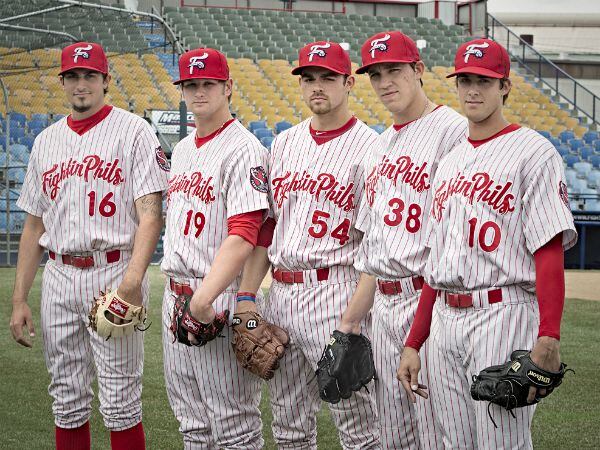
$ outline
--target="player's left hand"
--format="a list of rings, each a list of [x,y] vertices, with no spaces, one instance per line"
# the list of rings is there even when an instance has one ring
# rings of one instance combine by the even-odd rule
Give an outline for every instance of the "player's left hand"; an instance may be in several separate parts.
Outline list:
[[[216,312],[211,303],[206,302],[201,299],[195,293],[190,302],[190,307],[189,305],[190,312],[193,318],[202,323],[206,324],[210,324],[214,320],[216,316]],[[188,333],[188,339],[192,344],[197,345],[198,343],[193,334]]]
[[[428,393],[426,392],[427,386],[423,385],[418,382],[418,375],[421,368],[420,356],[416,350],[410,347],[405,347],[401,357],[400,364],[397,373],[397,378],[403,386],[411,402],[416,403],[416,394],[426,399],[428,398]]]
[[[552,372],[557,372],[560,368],[560,354],[559,350],[560,342],[554,338],[546,336],[539,337],[530,354],[531,359],[539,368]],[[537,396],[538,399],[547,396],[547,389],[537,389],[536,387],[530,386],[527,402],[532,404]]]

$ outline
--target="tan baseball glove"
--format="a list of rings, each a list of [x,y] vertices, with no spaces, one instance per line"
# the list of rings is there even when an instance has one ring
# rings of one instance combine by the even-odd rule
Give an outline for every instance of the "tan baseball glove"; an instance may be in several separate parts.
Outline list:
[[[146,329],[139,326],[145,326],[146,316],[146,311],[144,307],[131,304],[126,301],[117,295],[117,289],[104,294],[99,298],[94,300],[94,304],[89,314],[89,326],[101,336],[107,339],[131,335],[135,331],[139,329]]]
[[[289,337],[286,331],[279,327],[264,320],[258,313],[250,311],[235,314],[232,323],[233,330],[232,337],[232,345],[237,359],[243,367],[263,379],[268,380],[272,378],[275,370],[279,367],[279,361],[283,356],[285,349],[289,342]]]

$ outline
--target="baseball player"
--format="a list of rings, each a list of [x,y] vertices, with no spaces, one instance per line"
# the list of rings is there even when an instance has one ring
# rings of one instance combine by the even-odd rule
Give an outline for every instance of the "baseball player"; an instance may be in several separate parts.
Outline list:
[[[373,350],[376,369],[379,379],[375,384],[375,390],[380,423],[382,446],[387,449],[441,448],[441,444],[430,403],[419,402],[416,411],[396,378],[397,367],[406,337],[415,313],[423,281],[423,271],[428,251],[425,246],[425,234],[432,197],[431,185],[440,159],[466,137],[467,125],[463,117],[449,107],[435,104],[428,99],[422,87],[421,77],[425,69],[414,41],[398,31],[388,31],[371,36],[362,46],[362,66],[357,70],[358,74],[367,73],[375,92],[386,107],[393,115],[395,123],[381,135],[386,145],[381,151],[372,152],[370,166],[366,168],[368,176],[357,228],[365,232],[355,267],[363,273],[356,291],[337,329],[345,333],[359,333],[360,324],[373,305]],[[424,370],[423,380],[426,384],[427,375]]]
[[[54,400],[52,407],[56,425],[56,449],[90,449],[89,420],[93,395],[91,383],[97,375],[101,413],[110,431],[112,449],[145,449],[141,403],[143,352],[143,334],[138,331],[127,337],[104,339],[88,328],[88,315],[95,297],[116,287],[120,296],[135,305],[147,304],[149,292],[146,271],[162,228],[162,192],[167,186],[168,164],[154,132],[144,120],[128,112],[103,103],[111,79],[105,54],[101,45],[81,42],[66,47],[62,50],[60,80],[71,107],[71,114],[47,128],[35,140],[24,184],[17,205],[28,213],[21,240],[12,302],[11,332],[16,341],[29,348],[33,343],[22,333],[25,325],[33,338],[34,328],[27,298],[44,250],[49,254],[42,281],[41,316],[44,354],[51,377],[49,392]]]
[[[423,387],[419,386],[419,349],[431,330],[427,360],[429,375],[429,396],[441,425],[443,442],[446,448],[532,448],[530,426],[535,407],[531,406],[514,410],[514,417],[498,405],[473,401],[469,395],[472,377],[488,366],[504,363],[515,349],[532,349],[531,358],[542,370],[557,371],[560,365],[559,346],[560,324],[564,299],[563,251],[574,245],[577,237],[568,202],[562,160],[550,142],[533,130],[505,121],[501,108],[511,89],[509,55],[501,45],[489,39],[476,39],[460,46],[456,55],[454,72],[461,106],[468,119],[469,137],[441,161],[432,188],[434,198],[431,206],[427,245],[431,250],[425,266],[426,282],[402,357],[398,375],[410,398],[415,401],[415,394],[427,397]],[[534,389],[528,394],[530,402],[547,394]]]
[[[274,281],[263,314],[266,320],[287,330],[290,336],[290,344],[273,379],[269,383],[273,416],[273,435],[279,448],[316,449],[316,416],[320,403],[315,372],[324,344],[329,338],[357,283],[359,274],[352,266],[362,235],[355,227],[358,209],[364,189],[364,159],[372,149],[381,145],[377,134],[351,114],[348,107],[348,95],[354,84],[349,56],[338,43],[330,42],[314,42],[300,49],[298,66],[291,73],[300,76],[299,83],[303,98],[313,113],[312,117],[278,135],[272,145],[269,176],[272,217],[261,230],[260,245],[268,246],[268,260],[265,248],[258,247],[246,265],[241,291],[256,292],[270,264]],[[369,394],[363,390],[330,407],[344,449],[366,449],[379,448],[375,407]],[[237,310],[253,306],[242,300]],[[364,321],[361,329],[368,331]]]
[[[167,198],[167,221],[164,241],[165,252],[161,267],[167,278],[163,302],[163,339],[165,376],[169,401],[178,420],[186,449],[259,449],[263,448],[262,427],[259,406],[262,384],[260,379],[244,369],[237,361],[230,344],[230,328],[222,333],[227,339],[216,339],[201,347],[190,347],[175,341],[169,329],[175,298],[181,294],[193,295],[190,308],[193,318],[207,324],[212,322],[217,312],[234,311],[240,276],[245,260],[254,248],[265,213],[268,209],[267,151],[240,122],[232,118],[229,107],[233,84],[225,56],[214,49],[200,48],[183,53],[179,61],[180,78],[174,84],[180,85],[183,99],[195,118],[196,129],[175,146],[173,153]]]

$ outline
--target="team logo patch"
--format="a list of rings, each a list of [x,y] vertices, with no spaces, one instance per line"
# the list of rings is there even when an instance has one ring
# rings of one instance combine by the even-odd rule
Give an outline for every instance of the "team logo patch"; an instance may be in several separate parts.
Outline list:
[[[123,319],[126,315],[129,308],[128,306],[120,302],[118,299],[114,298],[111,302],[108,308],[108,309],[116,315],[122,317]]]
[[[164,171],[169,171],[170,169],[170,164],[161,146],[160,146],[156,148],[155,152],[156,160],[160,168]]]
[[[191,57],[189,61],[188,67],[189,69],[189,74],[192,75],[194,67],[198,68],[198,70],[201,70],[205,68],[205,63],[202,61],[208,58],[209,54],[205,52],[203,55]]]
[[[89,51],[93,49],[92,45],[87,45],[89,46],[81,47],[77,47],[74,49],[73,58],[74,63],[77,63],[79,57],[81,57],[85,59],[89,59],[90,57]]]
[[[559,192],[559,195],[564,204],[568,207],[569,207],[569,202],[567,186],[563,181],[560,181],[559,184],[558,188]]]
[[[477,58],[483,58],[484,54],[485,53],[481,50],[489,47],[489,43],[485,42],[486,43],[478,44],[472,44],[467,46],[466,49],[465,53],[463,54],[464,58],[464,62],[467,63],[470,56],[470,55],[474,55]]]
[[[388,47],[388,46],[385,42],[389,40],[392,37],[388,34],[385,34],[385,36],[381,38],[372,40],[371,42],[371,46],[370,50],[371,58],[375,58],[375,51],[379,51],[383,52],[387,51]]]
[[[264,193],[268,193],[268,178],[265,170],[262,166],[258,166],[250,169],[250,182],[253,188],[258,191]]]
[[[257,326],[258,325],[256,320],[255,319],[251,319],[246,323],[246,327],[248,330],[252,330],[256,328]]]
[[[325,57],[326,55],[325,49],[331,48],[331,44],[329,42],[325,44],[319,44],[311,46],[311,50],[308,54],[308,58],[309,62],[312,62],[315,55],[321,57]]]

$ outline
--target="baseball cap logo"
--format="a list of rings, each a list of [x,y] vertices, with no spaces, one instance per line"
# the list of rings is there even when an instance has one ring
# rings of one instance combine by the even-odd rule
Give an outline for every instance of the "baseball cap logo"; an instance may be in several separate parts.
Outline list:
[[[74,49],[73,58],[74,63],[77,63],[79,57],[81,57],[85,59],[89,59],[90,57],[89,51],[93,48],[91,44],[90,45],[83,47],[77,47]]]
[[[194,56],[190,58],[188,67],[189,69],[189,74],[192,75],[193,73],[193,68],[196,67],[200,70],[205,68],[205,64],[202,60],[208,58],[209,54],[206,52],[199,56]]]
[[[375,39],[371,42],[371,47],[369,51],[370,51],[371,58],[375,58],[375,51],[378,50],[383,52],[387,51],[388,47],[386,43],[385,42],[389,40],[391,37],[389,34],[385,34],[385,36],[381,38]]]
[[[313,57],[316,55],[320,57],[325,57],[327,53],[323,50],[331,47],[331,43],[327,43],[325,44],[318,44],[311,46],[311,50],[308,54],[308,59],[311,63],[313,61]]]
[[[464,54],[463,53],[464,58],[464,62],[467,63],[470,56],[471,55],[473,55],[478,58],[482,58],[484,56],[484,52],[481,50],[489,47],[489,43],[485,42],[486,43],[478,44],[471,44],[466,47],[466,50]]]

